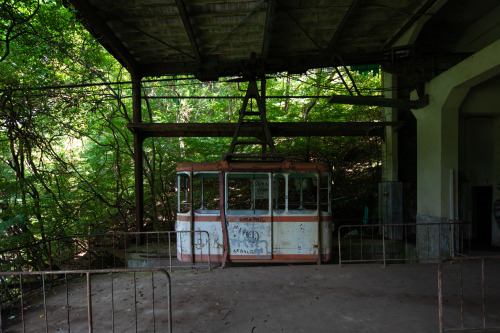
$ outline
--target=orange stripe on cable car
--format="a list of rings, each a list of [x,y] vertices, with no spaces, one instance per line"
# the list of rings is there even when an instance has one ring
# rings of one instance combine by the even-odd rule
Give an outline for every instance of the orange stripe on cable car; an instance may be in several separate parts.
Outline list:
[[[272,219],[273,222],[318,222],[318,215],[275,215]],[[228,221],[231,222],[256,223],[260,223],[271,222],[271,216],[260,216],[228,216]],[[220,222],[220,215],[195,214],[195,221],[202,222]],[[178,215],[176,220],[183,222],[190,222],[190,215]],[[323,223],[331,221],[331,215],[322,215],[321,219]]]

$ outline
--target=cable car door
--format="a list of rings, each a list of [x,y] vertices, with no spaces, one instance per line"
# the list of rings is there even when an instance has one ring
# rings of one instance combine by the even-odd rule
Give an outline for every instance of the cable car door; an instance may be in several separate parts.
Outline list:
[[[228,255],[230,260],[234,261],[259,260],[272,259],[272,224],[270,186],[270,173],[244,173],[235,172],[226,174],[226,192],[225,199],[226,217],[229,248]]]

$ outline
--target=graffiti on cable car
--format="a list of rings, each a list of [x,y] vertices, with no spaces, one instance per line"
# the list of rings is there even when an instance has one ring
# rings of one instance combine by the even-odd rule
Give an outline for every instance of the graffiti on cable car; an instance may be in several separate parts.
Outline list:
[[[209,246],[209,240],[208,238],[202,239],[202,234],[199,234],[197,239],[195,240],[194,247],[199,250],[207,246]]]
[[[271,255],[267,238],[270,239],[270,226],[263,225],[259,226],[251,225],[245,225],[235,224],[230,227],[230,239],[231,252],[235,254],[256,255]]]

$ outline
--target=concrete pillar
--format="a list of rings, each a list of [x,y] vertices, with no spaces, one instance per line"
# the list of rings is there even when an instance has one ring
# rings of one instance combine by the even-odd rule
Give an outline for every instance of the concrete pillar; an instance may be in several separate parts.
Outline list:
[[[413,111],[417,121],[417,224],[429,223],[446,222],[451,218],[457,218],[457,192],[458,150],[459,110],[461,104],[471,87],[497,75],[500,71],[500,39],[432,80],[426,84],[426,91],[429,95],[430,101],[428,106]],[[445,255],[442,251],[446,250],[448,246],[444,240],[439,238],[439,228],[417,227],[417,248],[424,257],[428,254]],[[450,177],[450,170],[454,170],[454,177]],[[450,206],[455,208],[450,212]]]
[[[386,126],[382,148],[382,181],[379,185],[378,191],[379,203],[379,219],[381,224],[399,224],[403,223],[403,200],[402,183],[398,182],[398,135],[394,126]],[[383,72],[382,77],[384,97],[397,99],[397,77],[391,74]],[[403,227],[389,227],[384,229],[385,236],[390,239],[403,240]],[[384,121],[398,121],[398,112],[397,108],[384,107],[382,111],[382,117]]]
[[[384,138],[384,142],[382,146],[382,182],[389,182],[398,181],[398,135],[393,126],[387,126],[385,129]],[[382,72],[382,79],[385,98],[391,98],[398,99],[396,88],[397,88],[397,77],[388,73]],[[382,119],[387,122],[398,121],[398,110],[395,108],[384,107],[382,111]]]

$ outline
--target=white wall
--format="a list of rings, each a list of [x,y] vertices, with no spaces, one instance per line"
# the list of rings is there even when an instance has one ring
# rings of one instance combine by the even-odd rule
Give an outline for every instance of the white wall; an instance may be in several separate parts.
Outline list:
[[[488,99],[492,96],[499,99],[500,91],[496,86],[499,80],[493,78],[500,76],[500,39],[493,43],[432,80],[426,84],[426,91],[429,95],[429,106],[413,111],[417,119],[417,221],[427,221],[431,220],[437,222],[445,218],[458,217],[458,208],[450,214],[450,170],[454,170],[456,175],[459,168],[459,120],[461,109],[472,114],[489,114],[500,102]],[[500,184],[500,177],[498,167],[499,153],[500,149],[496,143],[493,148],[495,155],[493,159],[495,167],[493,172],[489,172],[495,180],[496,184]],[[457,177],[455,177],[453,199],[457,202],[458,194]],[[495,130],[495,143],[500,142],[499,135],[500,130]],[[494,195],[497,199],[500,189],[496,189]],[[495,240],[499,230],[493,230]],[[481,166],[475,173],[481,173]],[[494,125],[498,126],[497,119]]]

